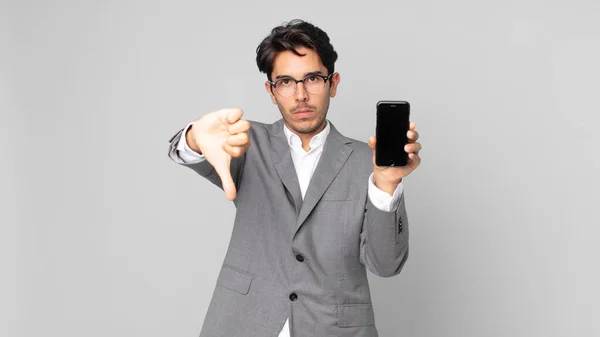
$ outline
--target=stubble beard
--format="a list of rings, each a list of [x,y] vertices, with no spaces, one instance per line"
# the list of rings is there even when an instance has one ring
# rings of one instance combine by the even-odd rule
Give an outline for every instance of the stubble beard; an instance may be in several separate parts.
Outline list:
[[[323,128],[326,116],[325,114],[320,116],[319,116],[317,121],[312,123],[308,123],[294,124],[290,122],[288,123],[290,128],[294,131],[301,134],[315,134],[322,130]]]
[[[291,111],[287,114],[283,113],[284,109],[278,102],[277,104],[279,109],[288,127],[289,128],[296,133],[301,134],[316,134],[324,128],[326,120],[327,112],[329,106],[329,102],[327,102],[324,107],[325,111],[323,114],[318,114],[316,117],[317,119],[315,123],[307,123],[303,122],[299,123],[294,123],[289,119],[284,116],[293,116],[293,113]],[[317,110],[315,108],[315,113]]]

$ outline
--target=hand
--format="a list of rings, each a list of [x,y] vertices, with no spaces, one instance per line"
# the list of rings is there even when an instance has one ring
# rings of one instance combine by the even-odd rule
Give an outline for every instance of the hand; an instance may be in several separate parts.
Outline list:
[[[214,168],[221,180],[224,191],[228,200],[234,200],[236,196],[236,188],[231,176],[230,165],[232,157],[239,157],[243,155],[249,147],[251,143],[248,133],[250,126],[250,122],[240,119],[244,112],[240,109],[222,109],[205,115],[201,118],[193,123],[188,136],[186,136],[188,143],[193,150],[203,154],[206,159]]]
[[[374,167],[374,175],[375,185],[380,189],[392,195],[398,185],[402,180],[402,178],[408,175],[421,164],[421,160],[419,153],[422,147],[420,143],[416,142],[419,138],[419,134],[415,129],[416,126],[414,122],[410,122],[409,132],[407,132],[408,142],[403,149],[408,153],[408,162],[406,166],[402,167],[383,167],[377,166],[375,162],[376,154],[375,146],[376,144],[376,136],[371,136],[368,143],[372,150],[373,155],[372,159]]]

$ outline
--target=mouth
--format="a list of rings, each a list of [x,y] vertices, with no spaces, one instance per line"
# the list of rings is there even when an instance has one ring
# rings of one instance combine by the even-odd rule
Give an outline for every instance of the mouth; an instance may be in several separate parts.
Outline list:
[[[300,109],[293,112],[294,115],[299,118],[306,117],[310,116],[314,111],[314,110],[307,108],[303,109]]]

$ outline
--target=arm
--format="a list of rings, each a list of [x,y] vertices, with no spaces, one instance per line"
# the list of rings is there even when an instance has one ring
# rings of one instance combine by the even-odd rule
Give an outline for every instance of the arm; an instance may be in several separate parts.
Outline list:
[[[207,161],[203,155],[192,150],[187,142],[187,137],[182,136],[187,134],[193,123],[189,123],[186,127],[178,131],[169,141],[170,144],[168,154],[169,158],[178,164],[188,167],[197,173],[204,177],[217,186],[222,189],[221,180],[212,165]],[[238,158],[232,157],[230,171],[237,188],[239,188],[239,183],[246,156],[245,154]]]
[[[408,258],[409,244],[409,224],[405,207],[405,201],[402,184],[403,178],[407,176],[421,164],[419,153],[422,147],[417,141],[419,136],[414,122],[410,122],[409,129],[407,133],[408,143],[404,146],[404,150],[408,155],[408,163],[403,167],[380,167],[376,165],[376,137],[370,136],[368,145],[372,150],[373,173],[369,179],[369,191],[363,224],[363,230],[360,236],[360,261],[372,272],[383,277],[389,277],[399,274]],[[379,204],[377,200],[382,194],[378,192],[393,196],[389,206]]]
[[[397,187],[392,196],[376,187],[373,180],[373,174],[369,179],[369,185],[366,212],[363,223],[363,230],[360,237],[360,261],[373,273],[382,277],[389,277],[399,274],[408,257],[408,221],[405,206],[402,182]]]

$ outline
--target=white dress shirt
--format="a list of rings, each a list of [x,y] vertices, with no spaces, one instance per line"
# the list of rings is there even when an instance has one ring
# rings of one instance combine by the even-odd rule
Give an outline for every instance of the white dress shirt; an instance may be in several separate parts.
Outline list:
[[[295,134],[284,124],[284,131],[290,147],[290,151],[297,175],[302,195],[304,197],[310,181],[321,155],[323,151],[324,145],[330,130],[330,125],[328,121],[326,127],[318,134],[312,137],[310,144],[310,149],[308,152],[303,149],[301,139]],[[398,186],[392,196],[376,187],[374,183],[373,173],[368,180],[368,196],[373,205],[381,210],[386,211],[396,210],[398,202],[403,191],[403,186],[402,181]],[[185,135],[192,123],[189,123],[183,131],[181,138],[177,146],[178,153],[182,160],[187,163],[196,163],[205,160],[204,156],[193,151],[187,144]],[[289,319],[287,319],[278,337],[290,337]]]

